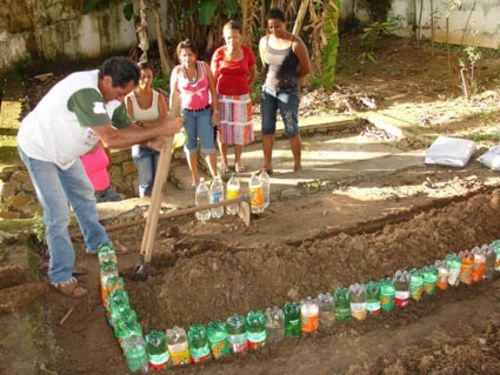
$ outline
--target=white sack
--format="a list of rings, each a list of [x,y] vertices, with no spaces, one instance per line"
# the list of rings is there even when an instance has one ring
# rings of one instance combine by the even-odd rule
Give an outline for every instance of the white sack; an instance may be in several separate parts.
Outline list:
[[[453,167],[464,167],[468,162],[476,149],[475,143],[470,140],[440,136],[439,136],[426,152],[425,159],[425,164],[434,164]]]
[[[500,146],[495,146],[491,148],[490,148],[487,152],[480,156],[477,160],[481,163],[493,170],[500,171]]]

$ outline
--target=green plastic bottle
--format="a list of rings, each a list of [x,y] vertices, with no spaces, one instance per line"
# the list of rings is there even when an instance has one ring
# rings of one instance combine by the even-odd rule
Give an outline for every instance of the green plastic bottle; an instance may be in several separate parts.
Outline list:
[[[299,303],[291,302],[286,302],[283,309],[285,317],[285,336],[297,336],[301,334],[300,319],[301,310],[301,306]]]
[[[247,333],[247,338],[248,348],[251,350],[256,350],[264,346],[266,342],[267,333],[266,328],[267,319],[264,314],[260,311],[250,311],[247,315],[245,321],[245,325]]]
[[[435,267],[431,266],[425,266],[422,270],[422,274],[423,276],[425,293],[428,295],[432,295],[436,294],[437,285],[439,277],[438,271]]]
[[[149,363],[149,368],[155,371],[158,371],[166,368],[169,361],[169,353],[167,347],[167,343],[166,336],[165,332],[161,331],[154,330],[149,333],[146,337],[146,347]]]
[[[496,254],[495,270],[496,272],[500,272],[500,240],[495,240],[497,241],[492,242],[491,246],[495,252]]]
[[[103,292],[102,298],[103,296],[103,303],[106,308],[108,307],[108,299],[107,297],[114,291],[120,289],[125,290],[125,285],[124,280],[123,278],[116,275],[117,276],[112,276],[107,279],[105,289],[101,292]]]
[[[393,311],[395,304],[395,285],[393,279],[386,279],[382,280],[380,290],[380,300],[382,309],[386,311]]]
[[[371,281],[366,284],[367,311],[371,315],[378,315],[381,309],[380,296],[380,283]]]
[[[123,310],[127,308],[130,308],[128,294],[124,289],[117,289],[110,294],[107,298],[107,317],[110,324],[114,327],[117,319],[119,315],[119,312],[113,310]],[[112,319],[113,314],[115,316],[115,320]]]
[[[136,313],[132,310],[128,304],[124,304],[122,305],[114,305],[112,311],[111,309],[110,324],[112,327],[116,327],[117,323],[121,320],[125,320],[130,316],[136,316]]]
[[[131,372],[141,372],[146,373],[148,369],[148,358],[144,341],[142,336],[132,336],[125,339],[123,346],[124,354],[126,358],[128,369]]]
[[[126,347],[124,347],[126,340],[134,336],[142,337],[143,335],[142,329],[140,325],[136,321],[132,320],[120,320],[117,325],[114,331],[115,335],[121,346],[124,351]]]
[[[231,352],[235,354],[242,354],[246,353],[248,349],[246,328],[245,325],[245,317],[236,314],[231,316],[227,320],[227,326],[228,336]]]
[[[213,358],[218,359],[230,353],[230,348],[228,338],[226,323],[219,321],[209,322],[207,328],[207,334]]]
[[[99,263],[102,263],[106,261],[111,261],[115,263],[117,263],[117,258],[113,248],[110,244],[104,244],[99,246],[98,251],[98,255]]]
[[[410,296],[413,300],[418,301],[422,298],[424,291],[424,281],[420,270],[412,269],[410,272]]]
[[[339,288],[335,290],[334,297],[334,302],[335,306],[334,309],[335,319],[341,322],[351,322],[351,317],[350,296],[348,288]]]
[[[204,362],[211,359],[211,354],[209,344],[205,327],[202,325],[192,325],[189,329],[187,335],[189,347],[191,362],[193,364]]]

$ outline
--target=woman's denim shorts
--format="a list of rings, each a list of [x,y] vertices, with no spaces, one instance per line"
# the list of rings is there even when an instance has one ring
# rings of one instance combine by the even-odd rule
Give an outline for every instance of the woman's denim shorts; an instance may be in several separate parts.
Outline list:
[[[294,87],[286,90],[282,89],[277,91],[270,90],[263,87],[261,95],[261,101],[260,105],[262,121],[261,122],[261,126],[262,134],[275,134],[276,126],[277,111],[279,110],[284,124],[286,136],[290,138],[299,134],[298,119],[298,112],[300,99],[299,92],[299,86]]]
[[[214,128],[212,127],[211,120],[211,116],[212,112],[210,107],[200,111],[191,111],[184,109],[182,111],[182,116],[185,120],[184,125],[187,135],[187,140],[184,148],[185,152],[189,154],[198,151],[198,138],[200,139],[201,147],[201,151],[206,154],[210,154],[215,152]]]

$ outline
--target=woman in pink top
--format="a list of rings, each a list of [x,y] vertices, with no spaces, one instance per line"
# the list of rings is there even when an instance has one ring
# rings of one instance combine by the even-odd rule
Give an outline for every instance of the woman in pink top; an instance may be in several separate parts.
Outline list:
[[[207,64],[201,61],[197,61],[197,51],[191,41],[185,40],[177,45],[177,53],[180,64],[173,69],[170,82],[170,91],[171,103],[175,91],[179,92],[181,103],[181,112],[185,121],[184,125],[187,135],[187,141],[184,147],[191,173],[193,186],[197,185],[199,181],[198,168],[198,138],[201,144],[201,150],[205,155],[212,177],[216,176],[217,170],[214,127],[219,123],[218,110],[218,102],[213,77]]]
[[[91,151],[81,157],[81,161],[86,173],[94,188],[96,200],[98,202],[121,201],[121,198],[115,190],[111,187],[111,183],[107,168],[109,164],[109,157],[101,142]]]
[[[211,67],[216,85],[217,92],[219,96],[220,110],[219,141],[222,164],[221,168],[223,172],[228,172],[227,155],[228,145],[234,145],[234,153],[235,171],[239,173],[244,172],[244,167],[241,161],[242,146],[252,142],[254,138],[252,115],[252,105],[250,97],[250,87],[256,77],[256,60],[251,48],[241,43],[240,24],[235,21],[230,21],[223,26],[223,34],[226,45],[219,48],[214,52],[211,63]]]

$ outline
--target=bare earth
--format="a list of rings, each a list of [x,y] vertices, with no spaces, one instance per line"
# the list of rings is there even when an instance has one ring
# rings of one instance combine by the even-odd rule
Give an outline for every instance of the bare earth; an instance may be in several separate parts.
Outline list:
[[[284,154],[281,169],[272,182],[283,189],[294,180],[301,180],[307,194],[282,196],[247,228],[237,218],[225,216],[221,220],[199,223],[191,216],[161,222],[156,242],[152,274],[147,282],[134,282],[129,279],[132,266],[136,265],[144,226],[111,233],[112,238],[130,251],[119,257],[120,270],[126,279],[127,289],[144,331],[202,323],[275,305],[362,282],[392,276],[396,270],[424,266],[455,252],[500,239],[500,175],[473,161],[464,169],[425,166],[422,161],[424,149],[416,140],[382,140],[375,134],[362,137],[357,133],[342,136],[325,134],[306,137],[308,168],[295,174],[287,170],[288,159]],[[332,328],[321,327],[317,333],[281,342],[240,358],[230,357],[217,362],[168,370],[179,374],[500,374],[500,278],[467,287],[462,285],[412,303],[406,308],[348,324],[336,322]],[[41,334],[43,345],[56,348],[48,369],[44,361],[36,362],[37,373],[57,374],[126,374],[126,365],[111,329],[106,323],[98,289],[98,260],[84,254],[84,243],[76,239],[77,264],[90,272],[79,279],[90,291],[89,296],[79,301],[67,299],[36,284],[21,283],[17,290],[0,289],[0,302],[8,298],[15,311],[17,298],[38,297],[39,308],[27,306],[51,334]],[[384,107],[389,107],[397,94],[411,95],[405,105],[414,108],[445,93],[451,96],[458,94],[444,79],[428,81],[430,76],[446,77],[447,64],[439,56],[432,60],[428,48],[396,39],[388,42],[387,52],[379,55],[378,69],[372,66],[356,74],[355,69],[340,68],[338,80],[343,87],[363,84]],[[18,351],[29,345],[12,323],[16,314],[24,314],[22,310],[12,314],[0,315],[0,326],[11,327],[0,343],[0,373],[26,374],[31,367],[19,360]],[[489,119],[472,117],[455,127],[447,124],[447,132],[494,125]],[[258,149],[258,145],[248,149],[249,166],[258,168]],[[345,47],[340,57],[355,59],[359,51]],[[484,90],[496,88],[492,77],[483,82]],[[498,66],[498,61],[483,72],[494,72]],[[73,308],[63,325],[59,322]],[[419,60],[426,69],[413,65]]]

